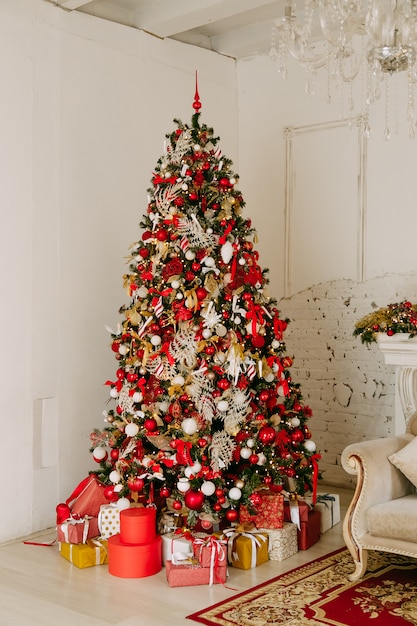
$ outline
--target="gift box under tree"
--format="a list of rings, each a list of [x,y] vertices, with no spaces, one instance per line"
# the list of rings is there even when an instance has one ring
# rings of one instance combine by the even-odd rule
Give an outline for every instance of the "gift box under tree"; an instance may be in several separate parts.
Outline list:
[[[99,536],[98,518],[94,517],[87,517],[78,519],[72,517],[57,525],[57,541],[59,542],[75,544],[83,544],[87,543],[87,540]]]
[[[274,529],[283,527],[284,521],[284,498],[282,494],[276,494],[269,492],[256,492],[251,499],[251,508],[245,505],[240,505],[239,516],[239,522],[244,525],[253,524],[258,528]]]
[[[321,515],[321,532],[323,533],[327,531],[335,525],[339,523],[341,519],[340,514],[340,499],[338,494],[328,494],[318,493],[316,502],[314,508],[320,511]]]
[[[170,587],[196,586],[200,585],[225,584],[227,577],[227,563],[219,565],[216,571],[212,571],[210,567],[202,567],[194,558],[194,562],[189,564],[181,564],[175,565],[171,561],[167,561],[165,565],[167,581]]]
[[[284,503],[284,519],[289,522],[293,522],[297,527],[297,538],[299,550],[306,550],[319,541],[321,534],[321,514],[319,510],[312,507],[306,502],[302,500],[293,499]]]
[[[268,561],[269,557],[268,553],[269,539],[267,534],[258,530],[252,524],[248,526],[239,525],[235,527],[224,530],[221,536],[227,539],[227,557],[228,563],[235,567],[242,569],[250,569],[260,565]]]
[[[298,552],[298,544],[297,529],[296,525],[290,522],[285,522],[282,529],[260,529],[261,532],[267,534],[269,538],[269,546],[268,550],[269,560],[283,561]]]
[[[74,565],[79,568],[87,568],[92,566],[104,564],[108,562],[107,540],[99,539],[89,539],[86,544],[79,544],[59,543],[59,549],[60,553],[63,557]]]

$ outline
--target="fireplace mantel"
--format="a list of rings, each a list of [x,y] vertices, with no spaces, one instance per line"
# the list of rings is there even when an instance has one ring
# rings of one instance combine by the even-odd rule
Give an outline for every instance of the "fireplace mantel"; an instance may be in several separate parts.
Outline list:
[[[411,417],[417,410],[417,337],[409,338],[408,334],[399,333],[389,336],[383,333],[377,333],[377,342],[387,364],[395,365],[395,434],[400,434],[406,431]]]

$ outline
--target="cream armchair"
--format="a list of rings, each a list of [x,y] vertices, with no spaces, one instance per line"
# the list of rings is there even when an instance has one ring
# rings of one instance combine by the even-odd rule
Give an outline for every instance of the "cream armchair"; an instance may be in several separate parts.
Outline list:
[[[349,579],[358,580],[363,576],[367,568],[368,551],[374,550],[391,552],[417,558],[417,413],[410,421],[405,434],[388,438],[352,444],[346,447],[342,454],[342,465],[348,473],[357,475],[357,483],[354,495],[344,519],[343,528],[344,539],[355,563],[355,570]]]

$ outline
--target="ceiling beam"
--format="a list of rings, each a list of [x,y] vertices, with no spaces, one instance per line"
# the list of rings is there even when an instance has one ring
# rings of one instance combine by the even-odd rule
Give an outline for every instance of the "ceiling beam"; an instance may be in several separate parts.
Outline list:
[[[203,25],[243,13],[247,11],[271,5],[277,3],[265,0],[191,0],[174,0],[157,0],[135,11],[133,19],[135,27],[147,31],[160,37],[169,37],[178,33],[197,28]]]

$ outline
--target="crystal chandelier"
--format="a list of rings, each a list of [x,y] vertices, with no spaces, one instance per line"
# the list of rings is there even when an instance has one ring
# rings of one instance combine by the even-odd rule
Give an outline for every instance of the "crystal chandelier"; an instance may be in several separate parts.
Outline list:
[[[314,81],[318,70],[323,69],[327,72],[327,102],[331,101],[333,88],[337,87],[343,95],[343,109],[347,106],[349,117],[353,117],[358,109],[354,102],[354,84],[359,85],[360,94],[359,117],[364,132],[369,136],[370,130],[369,117],[370,107],[381,95],[381,85],[385,93],[385,138],[389,140],[390,134],[391,81],[400,73],[405,74],[407,85],[406,117],[410,137],[414,137],[417,130],[416,84],[417,76],[415,64],[417,56],[417,0],[305,0],[301,18],[296,13],[295,1],[287,0],[284,16],[273,24],[271,58],[277,62],[278,71],[287,77],[289,53],[300,64],[306,68],[307,74],[306,91],[310,94],[314,93]]]

